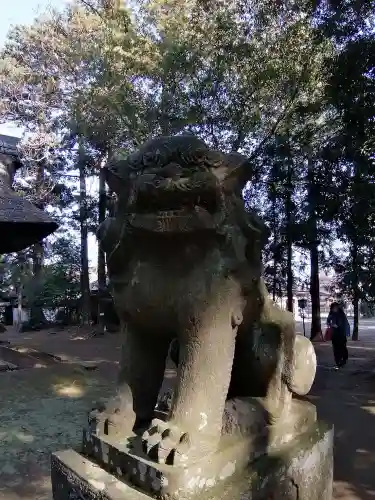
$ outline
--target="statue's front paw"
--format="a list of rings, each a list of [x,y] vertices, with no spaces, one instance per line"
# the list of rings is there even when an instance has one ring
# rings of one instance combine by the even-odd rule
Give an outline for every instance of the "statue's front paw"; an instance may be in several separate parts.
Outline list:
[[[170,465],[183,465],[189,462],[198,460],[209,453],[215,451],[217,443],[214,439],[209,439],[198,432],[189,432],[185,431],[171,421],[169,422],[164,422],[158,419],[154,419],[151,424],[150,428],[143,434],[142,439],[144,452],[152,459],[160,463],[164,463]]]
[[[102,403],[98,404],[89,414],[89,426],[91,431],[99,435],[107,435],[111,437],[122,437],[131,435],[132,430],[135,422],[135,415],[132,407],[132,403],[120,395],[117,395],[106,404]]]

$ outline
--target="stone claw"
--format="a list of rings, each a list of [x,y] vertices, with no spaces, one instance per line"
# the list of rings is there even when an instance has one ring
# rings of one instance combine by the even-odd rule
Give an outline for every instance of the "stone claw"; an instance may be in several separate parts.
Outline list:
[[[165,422],[158,419],[154,419],[151,424],[149,429],[143,433],[142,438],[143,451],[152,459],[159,463],[171,465],[184,465],[189,460],[197,460],[208,451],[204,445],[203,447],[200,439],[197,447],[193,446],[190,433],[184,431],[172,422]]]
[[[88,418],[90,431],[100,435],[105,435],[113,437],[127,436],[131,435],[135,420],[134,411],[127,401],[119,395],[118,395],[110,399],[106,405],[101,402],[94,407],[90,413]]]

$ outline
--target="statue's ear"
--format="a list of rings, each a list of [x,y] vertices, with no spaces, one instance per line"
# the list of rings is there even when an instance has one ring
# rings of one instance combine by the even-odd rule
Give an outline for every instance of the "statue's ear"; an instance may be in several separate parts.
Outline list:
[[[248,181],[252,178],[253,171],[252,164],[249,158],[241,154],[237,153],[231,153],[227,155],[228,162],[231,167],[227,178],[227,182],[236,182],[237,187],[238,187],[242,190],[245,186]]]
[[[260,217],[252,210],[244,210],[241,206],[241,209],[238,213],[238,221],[241,227],[244,234],[252,241],[257,240],[262,248],[266,244],[268,240],[270,235],[270,231],[268,227]]]
[[[112,217],[107,217],[99,226],[96,232],[96,236],[100,244],[101,249],[107,253],[111,252],[118,242],[121,236],[122,227],[122,223],[119,219]]]
[[[127,191],[128,187],[128,179],[121,176],[115,168],[111,166],[103,167],[105,179],[107,184],[112,191],[118,195],[120,195]]]
[[[238,153],[231,153],[227,154],[222,154],[221,159],[221,163],[212,169],[212,173],[218,178],[219,182],[223,184],[227,189],[234,190],[234,189],[241,190],[245,187],[246,182],[251,179],[252,173],[252,169],[248,158]]]
[[[266,244],[268,240],[270,235],[270,231],[268,227],[260,217],[253,211],[249,211],[247,214],[247,220],[248,226],[259,234],[259,240],[262,247]]]

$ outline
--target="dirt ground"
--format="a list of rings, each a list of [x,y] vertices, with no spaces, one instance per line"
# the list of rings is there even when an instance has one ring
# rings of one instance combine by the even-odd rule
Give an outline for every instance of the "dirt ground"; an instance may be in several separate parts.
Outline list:
[[[79,439],[86,412],[92,402],[111,391],[117,372],[121,338],[119,334],[108,334],[104,337],[91,338],[84,332],[71,329],[52,334],[45,332],[20,334],[9,331],[0,335],[0,342],[8,342],[22,349],[34,349],[52,354],[64,360],[65,364],[42,369],[24,370],[0,374],[0,437],[1,441],[0,468],[0,500],[17,500],[31,498],[35,500],[50,500],[49,465],[49,452],[73,446]],[[333,362],[330,344],[315,344],[319,366],[315,382],[309,398],[317,406],[319,417],[335,425],[335,436],[334,499],[349,500],[375,499],[375,380],[375,338],[373,342],[349,342],[350,359],[347,366],[339,372],[332,370]],[[93,372],[76,366],[83,362],[96,364],[97,368]],[[166,373],[167,377],[166,384],[173,375],[173,366],[169,366]],[[40,407],[45,410],[41,419]]]
[[[89,407],[109,390],[108,381],[77,367],[61,364],[53,367],[14,371],[1,374],[0,395],[0,451],[0,500],[52,500],[49,473],[51,452],[76,446],[80,442],[82,430]]]

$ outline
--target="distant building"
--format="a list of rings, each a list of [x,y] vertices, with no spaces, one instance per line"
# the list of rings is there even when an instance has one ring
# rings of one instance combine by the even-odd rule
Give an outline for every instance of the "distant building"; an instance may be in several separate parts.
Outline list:
[[[320,312],[322,317],[326,317],[329,313],[330,305],[334,300],[334,278],[323,273],[319,274],[320,294]],[[297,301],[302,298],[307,299],[307,306],[304,312],[307,318],[311,317],[311,299],[309,287],[299,289],[296,293],[296,297]],[[296,313],[298,310],[298,304],[297,307]]]
[[[324,272],[319,275],[320,293],[320,311],[322,318],[328,316],[331,303],[339,299],[338,295],[338,291],[335,285],[335,277],[326,275]],[[305,317],[307,318],[311,317],[311,300],[309,288],[308,286],[305,288],[300,289],[295,292],[296,302],[298,302],[298,299],[303,298],[307,300],[307,306],[305,310]],[[350,315],[353,313],[353,306],[349,300],[345,305],[346,313]],[[295,309],[295,313],[296,319],[299,315],[298,304]]]
[[[319,274],[320,290],[320,312],[322,317],[326,317],[329,313],[330,305],[335,299],[334,278],[323,273]],[[303,311],[306,318],[311,318],[311,301],[309,285],[306,285],[299,288],[295,287],[293,295],[294,295],[294,314],[296,319],[300,319],[300,311],[298,305],[298,299],[306,299],[307,303],[306,309]],[[287,300],[285,296],[277,299],[276,302],[281,308],[286,308]]]

